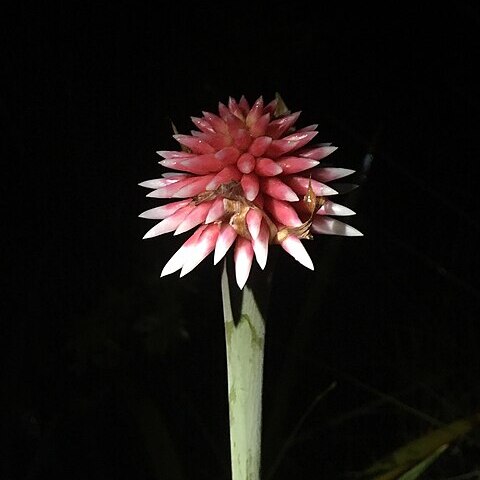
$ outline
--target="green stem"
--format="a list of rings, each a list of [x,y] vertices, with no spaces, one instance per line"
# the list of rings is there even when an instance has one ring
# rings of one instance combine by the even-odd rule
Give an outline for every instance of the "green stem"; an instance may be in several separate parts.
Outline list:
[[[240,313],[238,321],[233,317],[230,295],[227,266],[225,262],[222,278],[222,292],[225,327],[227,359],[231,457],[232,473],[232,480],[260,480],[261,452],[262,394],[265,323],[250,287],[246,285],[243,289],[240,307]]]

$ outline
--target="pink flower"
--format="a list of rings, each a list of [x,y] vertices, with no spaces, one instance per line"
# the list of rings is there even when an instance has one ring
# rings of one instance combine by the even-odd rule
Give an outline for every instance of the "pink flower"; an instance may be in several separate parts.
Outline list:
[[[157,151],[163,159],[159,164],[177,171],[163,174],[161,178],[143,182],[139,185],[153,190],[147,197],[178,200],[143,212],[139,217],[162,220],[145,234],[144,239],[171,232],[177,235],[195,229],[193,233],[162,269],[161,277],[180,270],[180,276],[186,275],[213,251],[216,265],[233,246],[237,284],[241,289],[247,282],[254,256],[262,270],[266,266],[269,245],[278,244],[304,266],[312,270],[314,266],[301,240],[312,238],[312,233],[354,236],[362,235],[358,230],[331,217],[355,214],[352,210],[329,200],[337,192],[325,183],[352,174],[353,170],[338,168],[315,168],[321,160],[337,149],[329,144],[310,144],[317,134],[317,125],[312,125],[296,130],[295,124],[301,113],[288,111],[280,96],[265,106],[261,96],[251,107],[243,96],[239,102],[230,97],[228,107],[220,102],[218,115],[206,111],[201,118],[191,117],[198,130],[192,130],[190,135],[172,135],[182,146],[181,151]]]

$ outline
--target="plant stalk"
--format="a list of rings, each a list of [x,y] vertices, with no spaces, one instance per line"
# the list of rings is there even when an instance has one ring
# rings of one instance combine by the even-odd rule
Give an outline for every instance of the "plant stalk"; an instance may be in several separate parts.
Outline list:
[[[226,342],[228,387],[231,464],[232,468],[232,480],[260,480],[261,461],[262,396],[265,328],[265,323],[254,297],[253,292],[248,285],[243,288],[238,319],[233,317],[227,268],[227,262],[225,262],[222,277],[222,292]]]

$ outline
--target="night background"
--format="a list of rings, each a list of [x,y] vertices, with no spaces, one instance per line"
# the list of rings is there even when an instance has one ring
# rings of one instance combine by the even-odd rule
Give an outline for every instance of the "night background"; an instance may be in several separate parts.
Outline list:
[[[153,8],[126,2],[67,2],[34,8],[19,4],[14,12],[3,12],[2,45],[1,129],[7,150],[3,156],[3,248],[1,365],[1,480],[79,479],[197,480],[230,478],[226,361],[220,286],[221,266],[212,266],[212,255],[182,280],[176,274],[160,279],[161,269],[189,234],[141,240],[154,222],[138,218],[140,212],[165,203],[148,197],[138,183],[163,173],[156,150],[177,150],[170,123],[186,134],[194,127],[189,119],[243,94],[252,104],[261,94],[268,103],[278,91],[291,111],[302,111],[297,126],[319,123],[317,140],[340,147],[328,160],[332,166],[357,170],[343,181],[359,186],[337,200],[358,213],[344,220],[364,233],[364,237],[317,236],[304,244],[316,265],[313,273],[279,250],[276,260],[267,323],[264,383],[263,479],[352,479],[399,447],[434,430],[480,412],[479,222],[478,181],[480,106],[478,77],[474,72],[480,53],[480,10],[476,2],[454,2],[447,6],[361,6],[278,3],[274,5],[157,3]],[[421,478],[435,480],[480,478],[480,435],[474,427],[451,444]]]

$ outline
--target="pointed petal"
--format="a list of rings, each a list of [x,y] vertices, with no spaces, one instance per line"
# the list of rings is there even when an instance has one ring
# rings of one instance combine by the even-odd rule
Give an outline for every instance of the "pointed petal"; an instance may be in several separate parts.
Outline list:
[[[222,197],[217,197],[213,202],[209,210],[206,218],[205,221],[206,224],[211,223],[218,220],[223,217],[225,213],[224,202],[224,198]]]
[[[223,166],[221,161],[213,154],[204,154],[189,159],[181,160],[176,168],[185,171],[199,175],[202,175],[213,172],[218,172]]]
[[[262,214],[258,209],[251,208],[248,212],[246,217],[246,221],[249,232],[253,239],[257,238],[260,230],[260,226],[263,218]]]
[[[218,237],[216,243],[214,255],[214,265],[216,265],[225,255],[237,237],[237,233],[233,227],[227,223],[221,226],[221,229]]]
[[[318,128],[318,124],[312,124],[297,130],[297,132],[304,132],[316,130]]]
[[[285,157],[281,157],[277,160],[277,164],[281,166],[284,174],[292,174],[312,168],[320,163],[317,161],[306,158],[291,156],[287,156]]]
[[[174,214],[158,223],[145,234],[143,238],[144,239],[150,238],[164,234],[175,230],[178,226],[191,211],[195,207],[192,205],[188,205],[181,208],[174,213]]]
[[[248,152],[253,155],[253,156],[258,157],[264,154],[266,150],[272,142],[272,138],[267,136],[260,136],[256,138],[255,139],[250,146]]]
[[[311,179],[306,177],[294,176],[285,179],[285,181],[297,194],[304,195],[307,193],[310,184],[315,194],[319,196],[333,195],[337,194],[337,191],[326,185],[322,183]]]
[[[243,116],[240,112],[239,115],[231,114],[227,116],[226,116],[225,120],[227,124],[230,133],[238,131],[240,129],[245,128],[245,126]]]
[[[175,230],[174,235],[178,235],[183,233],[203,223],[207,216],[209,210],[213,203],[213,201],[207,201],[201,203],[193,208],[193,209],[185,218],[179,225]]]
[[[265,135],[266,130],[268,125],[270,121],[270,114],[267,113],[258,118],[250,127],[250,133],[254,138],[259,137]]]
[[[184,179],[188,177],[193,177],[190,174],[182,172],[166,172],[162,174],[162,177],[166,178],[179,180]]]
[[[354,211],[342,205],[333,202],[327,199],[324,204],[317,212],[318,215],[331,215],[344,216],[355,215]]]
[[[214,190],[222,184],[231,182],[232,181],[239,181],[241,177],[241,174],[238,169],[235,165],[229,165],[224,168],[210,181],[206,187],[206,190]]]
[[[277,158],[282,155],[300,148],[313,139],[318,133],[317,131],[311,131],[305,132],[295,133],[281,139],[273,140],[270,146],[266,151],[266,155],[271,158]]]
[[[223,120],[225,121],[226,116],[230,114],[228,107],[221,102],[219,102],[218,107],[219,114],[222,119]]]
[[[236,163],[240,155],[239,150],[235,147],[229,146],[222,149],[215,154],[215,157],[220,161],[223,166]]]
[[[313,221],[312,226],[312,230],[316,233],[321,234],[325,234],[347,236],[363,236],[363,234],[359,231],[353,227],[333,218],[325,216],[316,216]]]
[[[189,257],[193,248],[195,248],[196,243],[206,226],[204,225],[198,228],[191,237],[190,236],[178,251],[174,254],[163,268],[160,276],[163,277],[181,269],[186,261]]]
[[[271,159],[266,157],[262,157],[257,159],[255,167],[255,171],[258,175],[272,177],[280,174],[283,172],[282,167]]]
[[[277,158],[295,149],[297,144],[294,142],[289,142],[288,140],[280,139],[276,139],[278,140],[273,140],[269,147],[266,150],[265,154],[272,158]]]
[[[197,266],[214,250],[220,229],[219,225],[208,225],[196,243],[195,247],[184,264],[180,274],[181,278],[193,270]]]
[[[276,199],[271,197],[267,197],[265,201],[265,206],[266,210],[270,213],[277,222],[283,225],[290,227],[298,227],[303,223],[299,217],[294,207],[290,203]]]
[[[170,198],[180,190],[195,182],[199,177],[191,177],[189,176],[182,179],[177,182],[159,188],[147,194],[147,197],[160,198]],[[188,195],[184,196],[187,197]]]
[[[319,168],[312,170],[311,174],[313,179],[323,182],[327,182],[341,178],[355,173],[355,170],[348,169],[344,168],[339,168],[327,167],[325,168]]]
[[[299,148],[311,141],[318,133],[319,132],[313,131],[306,131],[302,132],[298,131],[282,138],[285,140],[287,140],[291,142],[295,142],[297,143],[297,147],[295,148]]]
[[[157,151],[156,153],[166,159],[183,159],[193,157],[197,155],[195,154],[182,151]]]
[[[192,131],[192,136],[199,139],[205,141],[209,145],[215,149],[213,150],[219,150],[230,145],[232,141],[231,137],[224,134],[216,133],[204,133],[200,132]]]
[[[173,179],[161,178],[159,179],[154,179],[145,181],[138,184],[139,186],[147,188],[156,189],[161,188],[167,185],[175,183],[179,180],[177,179]]]
[[[258,178],[256,174],[248,173],[250,174],[244,174],[241,179],[240,183],[244,192],[245,196],[247,200],[252,201],[257,197],[260,187]]]
[[[184,158],[174,158],[170,159],[165,159],[158,162],[158,163],[166,168],[178,170],[182,170],[182,161],[187,160],[187,158],[183,159]],[[188,157],[191,158],[196,158],[194,157]]]
[[[172,215],[179,209],[189,204],[192,201],[189,199],[174,202],[158,207],[153,208],[142,212],[139,216],[140,218],[153,219],[163,219],[168,217]]]
[[[255,102],[254,104],[248,113],[245,122],[247,126],[251,128],[255,123],[263,114],[263,98],[260,96]]]
[[[243,121],[244,119],[244,115],[241,109],[235,99],[231,97],[229,97],[228,107],[231,113],[235,116]]]
[[[295,192],[288,186],[276,177],[263,177],[261,180],[261,190],[268,195],[279,200],[283,200],[291,202],[298,201],[299,199]]]
[[[238,104],[244,115],[245,116],[249,113],[250,109],[250,108],[249,104],[244,95],[242,95]]]
[[[181,144],[185,146],[190,149],[194,153],[199,154],[214,153],[215,149],[203,140],[189,135],[177,134],[172,136]]]
[[[191,119],[195,126],[201,131],[205,133],[215,133],[215,131],[209,122],[204,118],[191,117]]]
[[[203,113],[204,117],[217,133],[226,134],[228,133],[228,129],[227,125],[224,120],[223,120],[219,117],[213,113],[204,111]]]
[[[273,115],[276,109],[278,102],[279,101],[275,98],[264,107],[264,113],[269,113],[272,115]]]
[[[288,115],[272,121],[267,127],[266,134],[274,139],[278,139],[284,133],[293,126],[298,119],[301,112],[295,112],[295,113]]]
[[[314,270],[314,266],[312,261],[309,255],[301,241],[297,237],[293,235],[289,235],[281,244],[284,250],[292,256],[300,263],[311,270]]]
[[[239,236],[237,237],[234,254],[235,268],[236,280],[238,285],[241,290],[244,286],[248,278],[251,268],[254,254],[252,245],[250,241],[244,238]]]
[[[262,270],[265,268],[267,262],[268,254],[268,249],[270,232],[267,225],[264,220],[260,227],[259,233],[257,237],[252,240],[252,245],[255,255],[257,262]]]
[[[304,149],[302,152],[298,152],[298,155],[303,157],[308,158],[315,160],[321,160],[329,155],[335,151],[339,147],[331,146],[320,146],[320,147]]]
[[[214,177],[213,173],[209,175],[206,175],[195,178],[188,184],[175,192],[171,197],[178,198],[192,197],[206,191],[206,186]]]

